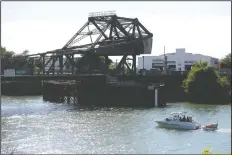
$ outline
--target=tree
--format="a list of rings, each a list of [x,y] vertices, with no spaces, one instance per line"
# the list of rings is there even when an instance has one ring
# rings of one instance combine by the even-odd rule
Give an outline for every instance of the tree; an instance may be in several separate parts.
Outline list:
[[[23,56],[25,56],[29,54],[29,50],[25,50],[20,54]]]
[[[231,53],[228,54],[223,58],[220,60],[221,66],[223,68],[231,68]]]
[[[43,66],[42,61],[39,59],[34,59],[34,62],[37,67],[42,68]]]
[[[4,47],[1,46],[1,53],[0,53],[2,58],[11,58],[15,53],[13,51],[9,51]]]
[[[201,61],[199,62],[193,63],[192,67],[199,68],[203,68],[208,67],[208,62]]]
[[[24,50],[22,53],[14,55],[16,57],[23,57],[28,55],[29,54],[29,50]]]
[[[113,63],[113,62],[109,57],[107,62],[106,62],[108,66],[108,68],[111,68],[111,66]],[[99,56],[99,59],[103,62],[105,62],[105,57],[103,56]]]
[[[191,70],[188,74],[187,77],[183,82],[183,88],[184,88],[190,102],[209,104],[220,104],[229,103],[230,101],[229,88],[229,84],[226,78],[221,78],[215,68],[211,67],[206,63],[208,62],[198,62],[194,64],[193,65]]]
[[[39,67],[35,65],[34,67],[34,71],[38,74],[40,73],[40,68]]]

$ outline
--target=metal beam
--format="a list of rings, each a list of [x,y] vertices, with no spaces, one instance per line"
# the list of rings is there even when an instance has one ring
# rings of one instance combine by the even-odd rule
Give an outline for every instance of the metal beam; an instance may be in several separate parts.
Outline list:
[[[91,34],[89,35],[90,37],[91,43],[93,43]],[[89,23],[88,26],[88,31],[91,32],[89,27]]]
[[[135,33],[136,25],[134,23],[132,35],[135,39]]]
[[[42,70],[44,75],[45,73],[45,55],[42,56],[42,62],[43,60],[42,65]]]
[[[60,56],[59,57],[59,61],[60,73],[63,74],[63,69],[64,65],[63,62],[63,55],[62,55]]]
[[[120,34],[118,33],[116,25],[114,23],[114,31],[116,35],[118,38],[118,39],[122,38],[118,35]]]
[[[95,41],[93,45],[94,46],[97,44],[102,36],[103,35],[105,35],[105,32],[108,27],[109,26],[111,22],[110,22],[104,27],[103,32],[101,29],[101,34],[99,36]],[[108,38],[109,37],[105,38],[108,39]]]
[[[126,30],[125,30],[119,22],[118,20],[115,20],[116,24],[121,32],[125,35],[125,36],[130,37]]]
[[[119,17],[117,15],[117,19],[121,19],[131,21],[133,21],[137,18],[131,18]]]
[[[133,71],[134,75],[136,75],[136,55],[133,55],[133,66],[134,64]]]
[[[142,29],[143,30],[149,35],[153,36],[153,34],[148,31],[138,20],[137,23]]]
[[[74,54],[71,55],[71,59],[74,62]],[[74,74],[74,65],[72,65],[72,74]],[[69,61],[71,61],[69,60]],[[70,63],[72,63],[70,62]],[[67,56],[66,56],[67,57]],[[68,59],[68,58],[67,58]]]
[[[82,32],[84,28],[88,25],[89,21],[87,21],[75,35],[64,45],[62,49],[67,47],[76,37],[78,35],[79,35],[80,32]]]
[[[47,72],[48,75],[53,66],[55,62],[55,60],[53,59],[58,58],[53,56],[49,59],[49,63],[52,59],[52,63]],[[44,67],[46,67],[48,63],[46,63],[46,66]]]
[[[137,29],[139,33],[139,38],[142,39],[142,35],[140,29],[138,25],[136,25],[137,27]]]
[[[109,38],[112,39],[113,26],[111,23],[110,31]]]
[[[120,69],[120,72],[123,67],[124,66],[127,55],[124,55],[119,63],[116,68],[116,72],[118,72]]]
[[[96,21],[92,21],[92,22],[95,26],[101,33],[107,40],[108,38],[105,34],[95,22]]]
[[[127,67],[127,68],[130,72],[131,74],[132,72],[132,71],[128,64],[127,63],[126,61],[125,64]]]
[[[65,55],[67,59],[69,59],[70,62],[73,68],[72,69],[73,74],[74,72],[74,68],[75,66],[77,70],[75,71],[78,72],[79,70],[78,64],[76,64],[76,62],[74,60],[74,55],[67,54]]]

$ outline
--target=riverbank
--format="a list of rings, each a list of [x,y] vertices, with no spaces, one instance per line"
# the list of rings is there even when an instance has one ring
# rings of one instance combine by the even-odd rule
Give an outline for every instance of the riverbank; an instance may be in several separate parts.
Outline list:
[[[43,95],[43,86],[41,81],[37,80],[32,80],[30,81],[12,81],[6,82],[2,81],[1,86],[1,95],[16,96],[39,95]],[[165,85],[165,90],[164,95],[166,99],[167,102],[170,103],[181,102],[188,101],[188,98],[184,90],[182,87],[183,80],[184,80],[186,76],[184,75],[182,76],[173,76],[172,78],[164,79],[166,80]],[[145,84],[152,80],[152,76],[148,76],[142,79],[142,81],[138,79],[139,83],[141,83]],[[97,95],[91,94],[94,96],[100,97],[99,96],[101,84],[100,86],[92,86],[94,85],[90,86],[94,88],[95,89],[91,92],[95,91]],[[114,94],[118,96],[125,97],[127,97],[125,95],[121,94],[121,91],[116,92],[112,94]],[[127,80],[126,77],[120,77],[123,78],[118,80]],[[228,103],[231,103],[231,94],[230,92],[230,97]],[[113,99],[112,102],[116,102],[116,99]],[[104,99],[104,95],[100,95],[102,99],[103,97]],[[146,98],[143,99],[145,100],[141,100],[141,102],[146,100]],[[161,79],[157,79],[157,81],[163,80]],[[127,100],[130,101],[130,98]],[[133,91],[136,89],[132,89]]]

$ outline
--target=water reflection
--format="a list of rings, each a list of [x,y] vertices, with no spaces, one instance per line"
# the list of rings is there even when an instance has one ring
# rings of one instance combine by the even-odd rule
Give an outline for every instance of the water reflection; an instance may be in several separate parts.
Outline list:
[[[15,153],[25,154],[34,153],[69,153],[73,154],[80,153],[119,153],[117,154],[126,153],[150,153],[154,154],[167,153],[175,153],[180,154],[185,153],[201,153],[204,148],[212,146],[215,152],[220,152],[225,153],[230,152],[231,146],[231,117],[231,113],[230,106],[222,106],[200,105],[185,103],[170,104],[167,108],[144,108],[94,107],[82,107],[70,104],[59,104],[42,102],[42,97],[28,98],[27,97],[17,98],[3,97],[2,102],[2,115],[1,119],[2,133],[2,153],[10,153],[11,149],[16,148]],[[212,132],[208,132],[201,130],[188,131],[167,129],[157,127],[155,120],[162,120],[173,111],[185,111],[196,117],[196,120],[204,124],[217,118],[219,122],[219,130]]]

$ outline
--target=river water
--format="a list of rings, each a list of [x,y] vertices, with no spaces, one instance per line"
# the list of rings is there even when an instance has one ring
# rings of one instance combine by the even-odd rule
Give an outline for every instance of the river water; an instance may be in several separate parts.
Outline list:
[[[46,154],[50,153],[54,154],[67,153],[73,154],[82,153],[128,153],[135,154],[150,153],[154,154],[181,153],[188,153],[201,154],[204,148],[212,148],[213,153],[229,153],[231,149],[231,105],[218,106],[208,105],[198,105],[186,103],[180,103],[170,104],[165,108],[99,108],[95,107],[89,108],[81,108],[71,104],[59,104],[43,102],[41,96],[31,97],[12,97],[2,96],[1,109],[1,153],[11,153],[11,152],[23,154],[36,153]],[[158,128],[154,120],[162,120],[173,111],[185,111],[192,115],[198,121],[203,124],[219,120],[219,130],[212,132],[207,132],[202,130],[186,131],[182,131]]]

